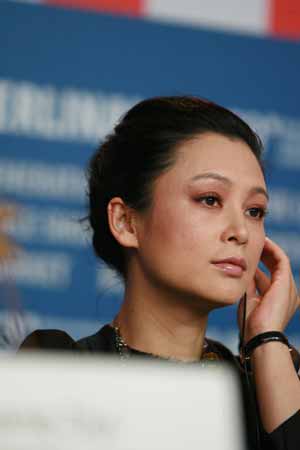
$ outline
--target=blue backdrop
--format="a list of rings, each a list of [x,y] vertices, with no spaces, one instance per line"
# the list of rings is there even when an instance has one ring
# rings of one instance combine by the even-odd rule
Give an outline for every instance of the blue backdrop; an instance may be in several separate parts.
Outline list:
[[[62,326],[75,337],[94,331],[100,324],[110,319],[119,307],[123,287],[115,276],[95,260],[84,224],[78,221],[86,215],[84,169],[94,149],[123,113],[138,100],[154,95],[193,94],[208,98],[235,110],[257,130],[265,144],[266,171],[271,195],[270,215],[267,221],[267,233],[284,247],[290,256],[295,274],[299,273],[300,261],[298,246],[300,223],[299,181],[300,171],[300,94],[298,84],[300,67],[299,44],[176,26],[155,24],[144,20],[138,20],[38,6],[1,2],[0,57],[0,197],[18,205],[18,219],[7,229],[23,250],[8,271],[2,270],[2,327],[9,328],[7,311],[19,310],[19,335],[37,326]],[[236,345],[235,307],[213,313],[209,322],[210,334],[223,339],[229,346]],[[288,333],[298,340],[298,316],[289,324]]]

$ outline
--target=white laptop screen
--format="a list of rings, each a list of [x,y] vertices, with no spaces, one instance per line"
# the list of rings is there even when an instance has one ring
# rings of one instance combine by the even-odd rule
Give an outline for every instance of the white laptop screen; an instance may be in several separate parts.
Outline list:
[[[243,450],[245,446],[245,435],[239,386],[235,374],[225,365],[201,368],[196,365],[191,366],[133,361],[123,363],[112,358],[103,358],[37,354],[16,356],[2,356],[0,366],[1,379],[0,390],[0,448],[8,450],[171,450]]]

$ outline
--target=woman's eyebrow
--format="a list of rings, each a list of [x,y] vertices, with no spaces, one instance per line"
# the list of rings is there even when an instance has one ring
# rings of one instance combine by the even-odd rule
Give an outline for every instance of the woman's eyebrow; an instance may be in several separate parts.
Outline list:
[[[210,178],[215,180],[220,181],[226,184],[231,186],[233,184],[232,181],[228,178],[224,176],[214,172],[205,172],[207,173],[199,174],[198,174],[192,177],[190,181],[192,182],[196,181],[200,179],[206,179]]]
[[[259,187],[254,187],[250,189],[250,194],[261,194],[265,196],[268,202],[269,200],[269,196],[267,192],[264,188],[257,186]]]
[[[228,178],[224,176],[214,172],[207,172],[202,174],[198,174],[192,177],[190,181],[192,182],[203,179],[211,179],[216,180],[228,185],[228,186],[232,186],[233,182]],[[250,189],[249,193],[252,194],[261,194],[265,196],[268,201],[269,201],[269,196],[267,192],[263,187],[259,186],[255,186]]]

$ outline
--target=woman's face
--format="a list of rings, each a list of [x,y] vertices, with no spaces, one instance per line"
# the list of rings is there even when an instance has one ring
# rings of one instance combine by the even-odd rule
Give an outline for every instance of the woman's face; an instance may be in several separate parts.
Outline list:
[[[169,170],[161,175],[154,184],[152,205],[147,212],[139,216],[138,225],[138,263],[148,279],[158,287],[186,301],[193,301],[205,300],[209,309],[235,303],[245,292],[254,275],[264,244],[265,236],[263,214],[267,205],[266,185],[260,166],[247,144],[240,140],[230,138],[214,133],[205,133],[183,144],[177,149],[177,160]]]

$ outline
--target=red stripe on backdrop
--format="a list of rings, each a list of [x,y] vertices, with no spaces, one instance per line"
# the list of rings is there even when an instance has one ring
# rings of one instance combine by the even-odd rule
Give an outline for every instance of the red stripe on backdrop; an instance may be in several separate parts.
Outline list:
[[[51,5],[67,7],[89,10],[94,10],[94,11],[111,13],[122,14],[132,16],[138,16],[142,15],[143,0],[45,0],[45,3]]]
[[[293,38],[300,39],[300,0],[272,0],[270,3],[270,31],[273,36],[282,37]]]

